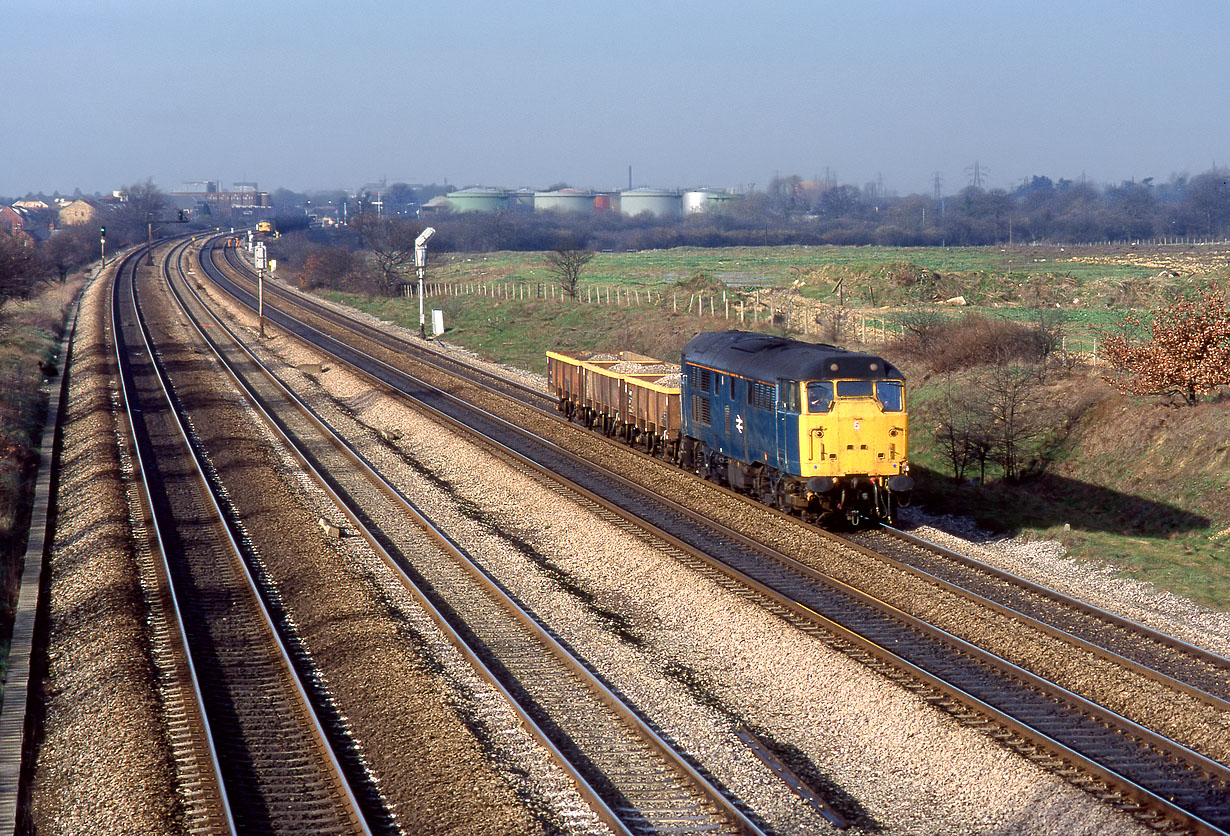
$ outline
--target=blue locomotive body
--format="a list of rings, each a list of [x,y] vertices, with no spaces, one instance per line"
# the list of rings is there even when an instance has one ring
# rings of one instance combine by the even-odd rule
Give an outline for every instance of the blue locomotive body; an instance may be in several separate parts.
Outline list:
[[[857,524],[862,519],[891,519],[894,503],[912,487],[906,457],[908,424],[904,401],[904,378],[897,369],[878,356],[756,333],[729,331],[700,334],[684,347],[681,362],[681,458],[685,466],[785,510],[816,515],[841,511]]]

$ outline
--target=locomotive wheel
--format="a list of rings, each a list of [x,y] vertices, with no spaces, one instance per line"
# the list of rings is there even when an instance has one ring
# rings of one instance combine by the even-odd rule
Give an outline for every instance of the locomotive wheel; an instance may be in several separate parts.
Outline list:
[[[774,491],[774,507],[783,512],[789,513],[790,509],[785,480],[777,482]]]

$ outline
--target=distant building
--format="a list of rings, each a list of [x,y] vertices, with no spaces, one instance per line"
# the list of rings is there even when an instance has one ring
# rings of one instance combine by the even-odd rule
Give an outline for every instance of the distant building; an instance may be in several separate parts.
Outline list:
[[[26,219],[25,213],[12,206],[0,206],[0,231],[12,236],[16,236],[23,232]]]
[[[15,204],[13,205],[0,207],[0,231],[15,237],[42,241],[50,237],[57,227],[57,214],[43,203],[43,209],[32,209]],[[21,201],[20,203],[32,203],[31,201]],[[40,200],[33,203],[42,203]]]
[[[256,182],[238,182],[229,190],[223,190],[217,181],[191,181],[184,184],[185,190],[170,193],[171,202],[178,208],[184,208],[197,214],[202,214],[196,207],[203,204],[209,207],[208,214],[220,218],[242,217],[247,218],[271,216],[274,208],[269,193],[260,191]]]
[[[58,219],[60,227],[91,223],[99,216],[100,210],[98,206],[84,199],[79,199],[64,203],[58,210]]]
[[[620,214],[632,218],[644,212],[662,218],[679,218],[681,214],[681,197],[678,192],[646,188],[626,190],[620,194]]]

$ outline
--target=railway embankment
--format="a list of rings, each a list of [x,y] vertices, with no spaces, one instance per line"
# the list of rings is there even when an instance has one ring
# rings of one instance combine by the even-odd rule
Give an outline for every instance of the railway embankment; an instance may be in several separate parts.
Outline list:
[[[1226,554],[1230,538],[1230,477],[1226,477],[1230,455],[1230,397],[1190,407],[1171,406],[1155,398],[1120,395],[1101,379],[1107,367],[1082,364],[1085,358],[1059,353],[1027,385],[1045,423],[1016,475],[1003,479],[992,461],[983,480],[976,462],[957,482],[933,433],[936,421],[919,406],[935,398],[949,376],[905,355],[904,346],[867,345],[903,367],[911,390],[911,459],[919,489],[915,494],[921,509],[934,516],[961,517],[959,528],[981,531],[980,537],[1056,542],[1070,559],[1090,567],[1104,567],[1219,611],[1230,609],[1230,568]],[[487,358],[541,372],[546,350],[636,350],[667,357],[702,329],[754,326],[723,322],[666,307],[566,306],[551,300],[471,296],[434,298],[429,304],[442,309],[446,327],[444,339]],[[371,312],[384,320],[417,331],[418,311],[415,299],[367,299],[350,294],[324,294]],[[756,328],[772,330],[763,320]]]
[[[54,352],[64,330],[66,316],[85,279],[78,276],[63,284],[48,284],[28,298],[7,300],[0,309],[0,577],[3,585],[0,591],[0,695],[7,670],[7,655],[30,520],[36,466],[48,393],[53,390],[44,386],[44,380],[61,372]]]

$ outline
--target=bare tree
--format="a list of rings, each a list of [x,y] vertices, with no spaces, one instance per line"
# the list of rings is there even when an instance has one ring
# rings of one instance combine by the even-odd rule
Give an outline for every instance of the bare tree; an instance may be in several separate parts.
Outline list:
[[[362,244],[372,253],[386,291],[391,294],[396,292],[401,283],[408,280],[414,265],[414,241],[423,228],[420,224],[399,218],[381,217],[371,212],[363,212],[350,223]]]
[[[43,245],[43,253],[45,261],[49,267],[53,269],[61,282],[65,281],[69,273],[75,268],[88,262],[99,255],[99,246],[97,230],[93,225],[79,224],[62,228]]]
[[[1038,371],[1027,364],[1016,364],[1002,358],[961,381],[949,376],[940,395],[927,404],[923,411],[939,450],[951,466],[955,480],[959,481],[977,464],[984,482],[987,462],[998,464],[1003,478],[1018,479],[1030,470],[1030,463],[1041,455],[1046,434],[1051,425],[1037,385]]]
[[[547,253],[548,271],[557,278],[561,286],[571,299],[576,299],[579,277],[583,269],[593,258],[595,254],[591,251],[586,249],[572,237],[564,237],[552,252]]]
[[[985,481],[986,464],[991,452],[991,442],[986,410],[982,408],[977,387],[959,383],[949,373],[940,395],[925,405],[921,412],[931,425],[931,433],[940,451],[952,469],[954,481],[960,483],[975,464],[979,464],[981,480]]]
[[[107,227],[118,230],[118,236],[112,235],[121,243],[132,243],[146,240],[148,231],[146,224],[163,219],[163,214],[169,204],[167,196],[157,188],[151,178],[141,183],[136,183],[122,188],[121,192],[124,196],[124,202]]]
[[[1041,397],[1037,386],[1038,370],[1026,364],[1016,364],[1002,360],[990,367],[980,381],[985,399],[983,406],[987,411],[985,424],[989,430],[989,439],[993,445],[993,459],[999,463],[1006,478],[1015,479],[1023,475],[1028,457],[1037,452],[1038,443],[1047,430]]]
[[[24,297],[43,272],[34,246],[27,241],[0,233],[0,303],[10,298]]]

